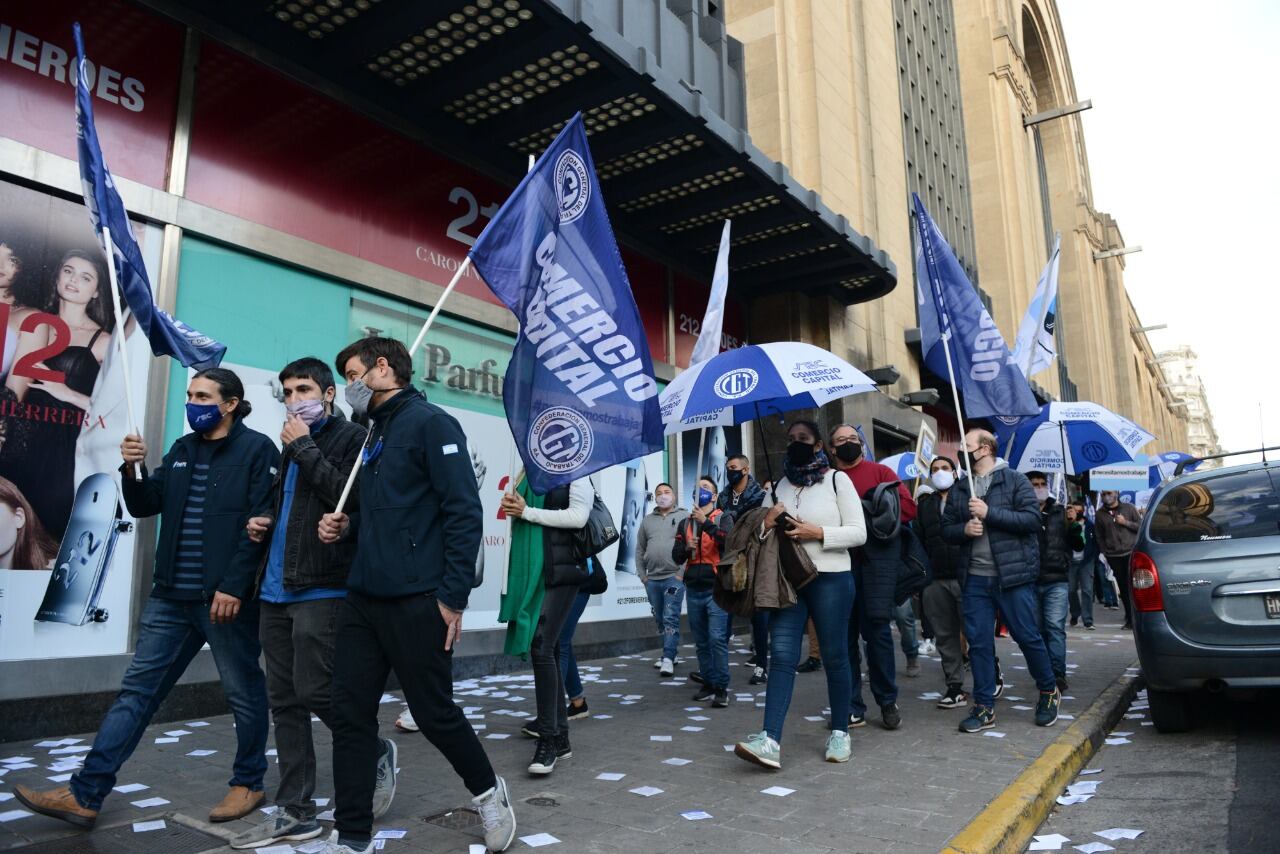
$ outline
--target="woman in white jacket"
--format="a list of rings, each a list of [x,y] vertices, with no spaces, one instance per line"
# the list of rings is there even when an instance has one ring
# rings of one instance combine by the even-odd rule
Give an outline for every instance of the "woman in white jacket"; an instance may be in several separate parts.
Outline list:
[[[772,613],[770,627],[770,676],[767,689],[763,730],[735,746],[737,756],[773,770],[780,767],[780,737],[793,692],[796,668],[807,621],[812,616],[823,652],[832,724],[824,758],[831,762],[846,762],[851,756],[850,739],[846,730],[852,687],[848,651],[848,628],[854,593],[849,550],[864,544],[867,536],[861,504],[849,478],[835,477],[823,448],[819,425],[802,419],[789,427],[784,477],[771,497],[774,505],[761,526],[759,537],[787,536],[802,547],[817,568],[817,577],[797,592],[797,604]]]

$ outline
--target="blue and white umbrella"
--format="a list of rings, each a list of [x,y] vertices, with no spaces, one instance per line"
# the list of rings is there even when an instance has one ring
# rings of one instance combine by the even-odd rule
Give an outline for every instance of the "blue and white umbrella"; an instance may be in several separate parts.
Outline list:
[[[681,373],[664,390],[659,399],[667,435],[702,427],[739,424],[765,414],[779,414],[794,410],[819,407],[839,398],[876,390],[875,383],[861,371],[829,352],[813,345],[799,342],[775,342],[747,346],[724,352]]]
[[[918,478],[921,474],[916,465],[914,452],[904,452],[884,458],[879,463],[893,470],[898,477],[903,480],[909,480]]]
[[[1165,481],[1173,478],[1179,462],[1197,459],[1188,453],[1174,451],[1164,453],[1149,459],[1149,486],[1153,489]],[[1184,471],[1193,471],[1200,465],[1199,461],[1185,466]]]
[[[1096,403],[1086,402],[1052,402],[1043,406],[1039,415],[1029,419],[1016,429],[1008,464],[1020,471],[1061,472],[1074,475],[1108,464],[1133,461],[1141,448],[1155,437],[1129,420]]]

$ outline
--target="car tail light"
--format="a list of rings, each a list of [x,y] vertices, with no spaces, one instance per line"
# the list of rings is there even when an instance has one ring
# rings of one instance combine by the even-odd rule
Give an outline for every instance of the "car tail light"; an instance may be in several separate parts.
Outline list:
[[[1135,551],[1132,555],[1130,566],[1130,583],[1135,607],[1139,612],[1164,611],[1163,597],[1156,565],[1149,555]]]

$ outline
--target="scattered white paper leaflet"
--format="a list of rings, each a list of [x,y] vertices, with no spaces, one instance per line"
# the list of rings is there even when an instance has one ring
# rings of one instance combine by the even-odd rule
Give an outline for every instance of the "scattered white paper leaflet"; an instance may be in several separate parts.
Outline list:
[[[403,829],[384,829],[376,832],[374,839],[399,839],[403,838],[407,835],[407,831]]]
[[[198,757],[203,757],[212,755],[217,753],[217,751],[212,749],[199,749],[188,752],[187,756]]]
[[[1105,745],[1120,745],[1132,743],[1130,739],[1122,737],[1105,738]]]
[[[488,850],[486,846],[482,844],[470,844],[468,854],[488,854]],[[300,851],[303,849],[297,849]]]
[[[622,780],[626,775],[625,773],[611,772],[603,772],[598,774],[595,779],[605,781],[613,782]]]
[[[59,783],[68,782],[72,775],[69,771],[68,773],[54,775],[47,777],[50,781]]]
[[[17,809],[0,812],[0,823],[6,823],[31,816],[33,814],[24,809]]]
[[[92,749],[91,745],[76,745],[63,747],[49,751],[50,756],[73,754],[77,753],[88,752]]]
[[[607,720],[612,718],[612,716],[607,714],[597,714],[592,717],[599,720]]]
[[[630,789],[629,792],[645,797],[649,797],[663,793],[664,790],[655,787],[647,786]]]
[[[672,736],[668,735],[650,735],[650,741],[659,742],[668,742],[672,741]]]
[[[385,692],[380,699],[379,703],[384,704],[400,702],[400,699],[394,695]]]
[[[7,757],[9,758],[0,759],[0,764],[9,765],[24,763],[29,763],[32,761],[32,757],[19,756]]]
[[[541,833],[519,838],[528,846],[535,848],[560,843],[561,840],[548,833]]]
[[[114,787],[115,791],[123,794],[127,794],[148,789],[149,785],[138,783],[131,783]]]
[[[681,731],[695,733],[704,731],[703,727],[689,725],[681,727]]]
[[[684,766],[692,763],[692,760],[676,757],[663,760],[663,764],[675,766]]]
[[[511,734],[503,733],[490,733],[485,736],[486,739],[495,740],[504,740],[509,738]]]
[[[0,792],[0,802],[5,802],[13,799],[14,795],[11,793],[4,792]]]
[[[987,737],[1002,738],[1006,738],[1006,733],[992,730],[988,730],[982,734]]]
[[[1093,797],[1093,794],[1081,794],[1079,795],[1069,794],[1058,797],[1056,801],[1059,805],[1068,806],[1086,802]]]
[[[205,721],[196,721],[192,722],[187,722],[184,726],[193,727],[202,727],[209,726],[209,722]]]
[[[821,722],[825,720],[824,716],[819,715],[817,716],[805,716],[805,721],[816,722]]]
[[[1070,841],[1069,838],[1060,834],[1048,834],[1034,837],[1032,842],[1027,849],[1031,851],[1060,850],[1063,844]]]
[[[1073,846],[1074,849],[1085,854],[1099,854],[1106,851],[1115,851],[1114,847],[1098,842],[1091,842],[1080,845]]]
[[[1093,769],[1085,769],[1079,772],[1079,775],[1082,776],[1092,775],[1102,773],[1104,769],[1100,768],[1095,768]]]
[[[780,786],[774,786],[761,790],[761,793],[778,797],[786,797],[795,792],[796,790]]]
[[[131,802],[133,806],[142,809],[146,809],[170,804],[169,800],[159,797],[150,798]]]
[[[707,721],[711,719],[707,716],[703,715],[693,715],[688,718],[693,721]]]
[[[335,820],[334,815],[334,809],[330,809],[319,813],[316,817],[317,821],[326,822],[332,822]]]
[[[712,814],[700,810],[696,811],[685,812],[680,815],[687,820],[694,821],[704,820],[713,818]]]
[[[139,833],[159,830],[163,830],[166,826],[165,821],[161,819],[139,822],[133,822],[132,827],[134,832]]]
[[[256,849],[256,854],[293,854],[295,849],[290,844],[280,844]]]
[[[164,744],[177,743],[180,739],[177,737],[157,737],[154,741],[155,744]]]
[[[1032,707],[1024,705],[1013,705],[1011,708],[1015,710],[1026,711],[1032,710]]]
[[[164,732],[166,736],[175,737],[179,737],[191,734],[191,732],[182,728],[177,730],[169,731]]]
[[[1143,830],[1124,828],[1111,828],[1111,829],[1095,832],[1095,835],[1111,841],[1116,841],[1122,839],[1135,839],[1145,832]]]

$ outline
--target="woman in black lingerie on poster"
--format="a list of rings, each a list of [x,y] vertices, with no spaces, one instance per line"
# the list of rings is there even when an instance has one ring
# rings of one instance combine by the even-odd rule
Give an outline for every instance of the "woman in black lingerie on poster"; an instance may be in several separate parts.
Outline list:
[[[47,531],[60,538],[68,522],[74,496],[75,452],[100,367],[109,349],[114,325],[105,260],[101,254],[72,249],[63,256],[54,274],[54,288],[43,310],[56,316],[66,325],[67,335],[46,322],[20,335],[2,395],[13,408],[6,413],[3,443],[0,447],[0,474],[12,481],[28,499]],[[63,374],[63,381],[56,381],[48,372]]]

